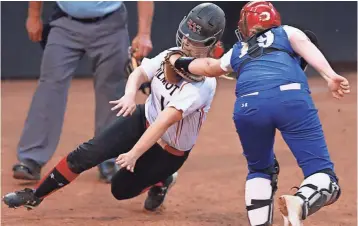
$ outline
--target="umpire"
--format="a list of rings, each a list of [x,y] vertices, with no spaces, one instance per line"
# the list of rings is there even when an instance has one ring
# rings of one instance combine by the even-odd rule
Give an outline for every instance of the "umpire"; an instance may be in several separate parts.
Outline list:
[[[124,95],[125,85],[124,66],[128,58],[129,38],[127,27],[127,12],[123,1],[57,1],[49,25],[44,27],[41,18],[43,1],[30,1],[26,26],[30,40],[34,42],[40,42],[45,45],[41,66],[41,71],[38,86],[34,95],[32,101],[21,137],[18,145],[17,154],[19,162],[13,166],[14,179],[39,180],[42,167],[48,162],[56,150],[61,133],[67,101],[68,91],[73,74],[83,56],[87,54],[91,61],[94,80],[95,104],[95,134],[97,134],[117,116],[110,109],[109,101],[117,99]],[[136,51],[135,57],[139,59],[148,55],[152,49],[152,45],[150,36],[154,5],[153,1],[139,1],[137,5],[138,9],[138,32],[132,43],[132,48]],[[100,177],[109,183],[117,169],[113,159],[99,165]]]

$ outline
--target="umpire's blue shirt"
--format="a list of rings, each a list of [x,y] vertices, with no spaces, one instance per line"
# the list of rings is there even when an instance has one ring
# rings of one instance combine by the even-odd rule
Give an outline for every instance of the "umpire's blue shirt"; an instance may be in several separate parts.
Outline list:
[[[76,18],[89,18],[100,17],[112,12],[113,12],[121,7],[122,1],[56,1],[58,5],[61,9],[63,11],[69,15]]]

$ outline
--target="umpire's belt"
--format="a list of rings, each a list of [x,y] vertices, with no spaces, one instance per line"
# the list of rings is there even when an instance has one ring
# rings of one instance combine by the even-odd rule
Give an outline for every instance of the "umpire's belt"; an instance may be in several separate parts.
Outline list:
[[[105,19],[111,15],[115,12],[121,9],[123,7],[121,6],[120,8],[104,15],[99,17],[87,18],[78,18],[71,16],[70,15],[63,11],[58,7],[56,7],[57,13],[56,11],[55,19],[57,18],[66,17],[72,20],[73,20],[84,23],[95,23],[101,21]]]
[[[163,148],[163,150],[167,151],[168,152],[173,155],[178,156],[184,156],[185,154],[185,152],[183,151],[181,151],[175,148],[168,145],[164,140],[160,138],[157,142],[157,144]],[[150,125],[148,121],[146,121],[146,127],[148,128]]]

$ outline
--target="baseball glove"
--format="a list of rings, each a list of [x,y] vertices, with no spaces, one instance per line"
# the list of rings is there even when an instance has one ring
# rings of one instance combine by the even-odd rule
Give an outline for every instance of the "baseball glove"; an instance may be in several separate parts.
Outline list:
[[[163,67],[165,78],[168,83],[176,84],[177,83],[182,79],[183,79],[189,82],[199,82],[204,80],[205,76],[194,75],[183,70],[178,69],[173,65],[171,64],[169,60],[172,55],[178,54],[182,56],[183,57],[187,57],[187,56],[183,51],[179,50],[171,50],[165,57],[163,63]]]
[[[129,47],[128,52],[128,59],[125,65],[124,71],[125,69],[125,75],[128,80],[129,75],[141,64],[141,60],[137,60],[137,59],[133,57],[134,52],[131,47]],[[146,95],[150,95],[151,91],[150,87],[150,83],[149,82],[141,85],[139,89],[142,93]]]

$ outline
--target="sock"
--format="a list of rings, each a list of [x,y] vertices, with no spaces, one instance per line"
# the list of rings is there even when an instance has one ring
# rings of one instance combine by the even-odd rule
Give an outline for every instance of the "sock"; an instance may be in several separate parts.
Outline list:
[[[66,156],[45,176],[39,183],[35,189],[35,193],[34,195],[39,198],[43,198],[47,196],[65,186],[75,179],[79,174],[77,174],[71,171],[68,166],[67,161],[67,156]]]

